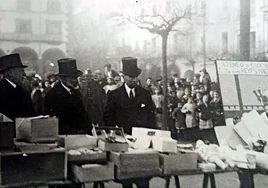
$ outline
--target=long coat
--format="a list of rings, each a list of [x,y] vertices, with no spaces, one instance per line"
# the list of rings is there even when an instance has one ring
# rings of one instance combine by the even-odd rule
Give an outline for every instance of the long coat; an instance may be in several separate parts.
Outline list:
[[[7,80],[3,78],[0,82],[0,113],[4,114],[6,116],[14,121],[16,117],[32,117],[36,115],[30,95],[27,91],[17,84],[15,89]]]
[[[133,101],[131,101],[128,95],[124,85],[119,88],[113,91],[108,95],[107,104],[105,108],[103,119],[106,126],[116,126],[123,127],[125,133],[130,134],[132,133],[132,127],[139,127],[156,128],[154,113],[154,107],[150,92],[138,86],[135,89],[135,97]]]
[[[79,91],[76,91],[75,94],[71,94],[62,86],[61,82],[59,82],[55,84],[55,85],[52,89],[48,91],[47,95],[45,97],[45,114],[47,114],[51,116],[55,116],[59,118],[59,134],[79,134],[90,133],[92,127],[91,126],[88,122],[88,118],[83,105],[80,93]]]

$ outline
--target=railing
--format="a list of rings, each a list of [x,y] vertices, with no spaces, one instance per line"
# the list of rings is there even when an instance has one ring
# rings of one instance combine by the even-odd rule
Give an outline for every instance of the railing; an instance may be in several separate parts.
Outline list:
[[[9,41],[27,42],[37,42],[54,43],[62,43],[67,42],[67,38],[65,38],[63,34],[53,34],[55,35],[49,34],[40,34],[22,33],[0,33],[0,40]]]

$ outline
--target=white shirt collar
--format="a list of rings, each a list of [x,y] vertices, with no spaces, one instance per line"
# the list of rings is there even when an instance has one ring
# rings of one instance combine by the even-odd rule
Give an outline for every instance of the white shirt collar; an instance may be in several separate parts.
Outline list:
[[[8,81],[14,88],[16,88],[16,84],[15,84],[11,81],[9,79],[5,78],[7,82]]]
[[[71,91],[71,89],[66,86],[61,82],[62,86],[71,94],[72,94]]]
[[[125,82],[124,86],[125,84],[125,88],[128,95],[130,98],[130,91],[132,90],[133,95],[135,98],[135,88],[132,89],[128,87],[128,86]]]

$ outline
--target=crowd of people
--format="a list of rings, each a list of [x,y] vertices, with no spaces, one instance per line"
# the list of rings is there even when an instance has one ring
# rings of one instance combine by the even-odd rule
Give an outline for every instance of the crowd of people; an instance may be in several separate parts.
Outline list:
[[[214,130],[214,126],[225,125],[225,121],[222,102],[220,95],[219,86],[217,82],[212,82],[209,73],[204,69],[193,75],[193,79],[189,78],[179,78],[177,73],[173,73],[171,78],[168,83],[168,125],[162,125],[162,112],[164,100],[163,91],[162,79],[157,80],[154,84],[152,78],[147,78],[145,88],[151,92],[154,103],[155,104],[157,125],[159,129],[170,130],[173,138],[190,141],[195,141],[199,139],[207,140],[211,142],[216,142],[216,138]]]
[[[177,73],[174,72],[168,82],[168,121],[167,125],[162,125],[162,113],[164,100],[162,78],[155,80],[149,77],[146,79],[145,83],[142,87],[150,92],[154,105],[154,110],[157,128],[165,130],[170,130],[173,138],[177,139],[195,141],[200,138],[211,142],[215,141],[215,135],[213,127],[216,126],[225,124],[222,102],[221,100],[218,83],[212,82],[209,73],[204,69],[198,73],[194,74],[192,79],[190,78],[180,78]],[[79,75],[78,79],[81,96],[82,101],[89,120],[89,124],[95,124],[100,126],[104,125],[103,116],[105,106],[109,93],[123,85],[124,81],[121,74],[113,70],[110,64],[106,64],[103,71],[97,70],[93,72],[91,70],[87,69],[84,74]],[[59,75],[55,74],[49,74],[43,79],[38,74],[32,74],[27,76],[26,84],[23,84],[25,89],[29,91],[32,100],[36,115],[44,115],[48,112],[45,109],[44,105],[47,94],[57,83],[59,79]],[[140,79],[137,84],[141,86]]]

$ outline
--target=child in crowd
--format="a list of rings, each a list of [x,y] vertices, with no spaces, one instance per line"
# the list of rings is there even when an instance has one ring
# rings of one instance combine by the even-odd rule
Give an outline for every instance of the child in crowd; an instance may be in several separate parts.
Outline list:
[[[187,127],[185,135],[189,140],[190,141],[194,141],[194,142],[198,140],[199,139],[198,132],[199,134],[196,119],[196,110],[195,112],[196,106],[194,102],[192,97],[189,97],[187,103],[183,106],[181,111],[186,114],[186,120],[185,118],[186,127]]]
[[[109,94],[109,92],[114,90],[118,88],[118,87],[115,82],[113,77],[107,77],[107,83],[109,83],[102,88],[104,89],[106,94]]]
[[[216,140],[214,131],[212,121],[212,115],[210,106],[209,102],[209,98],[208,95],[204,95],[203,98],[203,103],[202,103],[198,106],[197,110],[199,113],[199,126],[202,138],[202,140],[206,140],[210,142],[211,143],[215,143]]]
[[[154,93],[156,94],[152,95],[152,99],[154,103],[156,110],[156,117],[157,127],[158,129],[162,129],[162,110],[164,98],[163,94],[161,94],[161,88],[157,87],[156,87],[154,91]]]
[[[180,100],[178,103],[178,104],[177,108],[175,108],[172,114],[173,119],[175,119],[175,129],[176,127],[178,134],[179,132],[178,139],[182,140],[186,139],[185,138],[183,134],[185,132],[183,132],[186,128],[185,120],[186,116],[181,110],[182,110],[183,104]]]

